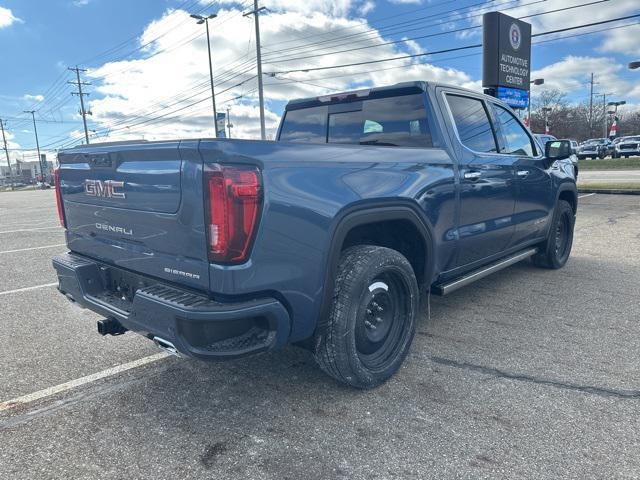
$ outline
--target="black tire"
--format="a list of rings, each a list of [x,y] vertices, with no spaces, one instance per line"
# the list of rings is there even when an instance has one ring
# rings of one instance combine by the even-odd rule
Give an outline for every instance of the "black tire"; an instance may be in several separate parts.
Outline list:
[[[556,206],[548,237],[545,243],[541,245],[539,253],[535,254],[532,259],[535,265],[542,268],[555,269],[562,268],[567,262],[570,255],[573,241],[573,233],[575,221],[575,216],[572,208],[570,204],[563,200],[559,200]]]
[[[332,307],[326,324],[316,333],[314,354],[317,362],[322,370],[343,384],[362,389],[374,388],[389,379],[401,366],[409,351],[416,327],[416,320],[419,304],[419,291],[413,270],[407,259],[397,251],[384,247],[364,245],[349,248],[342,253],[335,281]]]

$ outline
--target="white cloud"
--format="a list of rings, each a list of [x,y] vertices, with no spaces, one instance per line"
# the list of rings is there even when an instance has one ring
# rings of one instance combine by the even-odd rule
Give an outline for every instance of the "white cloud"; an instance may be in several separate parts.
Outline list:
[[[24,100],[35,102],[41,102],[44,100],[44,96],[40,94],[33,95],[31,94],[25,94],[23,97]]]
[[[363,17],[374,10],[376,6],[375,2],[371,0],[367,0],[363,3],[362,3],[358,9],[358,14]]]
[[[635,25],[630,27],[612,30],[604,33],[605,38],[600,48],[601,51],[619,53],[640,57],[640,25]]]
[[[23,23],[23,20],[19,19],[20,18],[15,17],[10,9],[4,7],[0,7],[0,28],[10,27],[14,23]]]
[[[391,3],[396,4],[421,4],[422,2],[422,0],[387,0]]]
[[[316,13],[320,13],[332,16],[346,16],[353,8],[357,8],[362,3],[367,3],[357,0],[262,0],[259,5],[266,7],[270,10],[276,12],[295,12],[309,14]],[[219,0],[219,4],[225,4],[234,6],[238,4],[238,0]],[[211,5],[210,0],[201,0],[200,3],[206,5]]]
[[[73,5],[77,7],[82,7],[88,5],[90,2],[90,0],[73,0]]]
[[[202,26],[196,25],[184,11],[168,11],[162,18],[150,24],[140,39],[141,45],[158,38],[146,49],[149,53],[164,52],[147,58],[109,63],[87,73],[94,83],[94,95],[104,97],[90,100],[91,122],[108,131],[110,137],[123,139],[144,136],[148,139],[212,136],[213,131],[206,44]],[[340,35],[368,30],[372,27],[365,22],[317,12],[310,14],[297,11],[271,13],[262,20],[261,29],[265,73],[282,72],[303,68],[334,66],[397,56],[417,51],[419,47],[413,43],[405,45],[381,45],[386,41],[377,33],[352,41],[355,46],[380,45],[375,48],[326,56],[316,55],[336,48],[327,43],[300,48],[299,45],[311,42],[336,40],[326,32],[337,29],[346,29]],[[435,80],[479,89],[478,82],[459,70],[418,63],[407,59],[379,64],[336,68],[324,71],[285,73],[265,77],[265,94],[267,101],[266,123],[269,135],[273,135],[277,127],[282,103],[293,98],[313,96],[323,93],[377,85],[385,85],[411,80]],[[211,42],[213,49],[216,100],[219,113],[230,106],[235,138],[259,138],[259,130],[254,59],[253,22],[241,16],[240,11],[232,9],[218,11],[218,17],[211,25]],[[160,121],[146,122],[162,115]]]
[[[534,88],[538,92],[547,89],[557,89],[566,93],[574,93],[583,92],[588,98],[590,76],[593,71],[596,84],[596,92],[611,93],[614,97],[619,96],[640,98],[640,89],[637,84],[631,83],[623,79],[620,74],[625,71],[624,66],[616,62],[614,58],[602,57],[578,56],[568,56],[562,60],[532,72],[532,78],[544,78],[545,83]]]

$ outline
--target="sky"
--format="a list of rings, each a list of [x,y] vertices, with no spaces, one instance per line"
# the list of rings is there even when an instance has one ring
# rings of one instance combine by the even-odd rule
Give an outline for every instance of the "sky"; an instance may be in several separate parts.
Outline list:
[[[205,25],[199,25],[188,14],[218,14],[209,21],[217,108],[230,113],[233,138],[260,138],[253,16],[244,16],[254,2],[247,0],[0,0],[0,118],[6,120],[7,138],[12,159],[35,160],[35,137],[31,115],[23,112],[34,109],[41,150],[52,157],[56,150],[83,142],[84,136],[78,95],[74,96],[76,75],[68,67],[82,67],[85,96],[90,141],[212,137],[213,128]],[[640,14],[640,0],[261,0],[260,5],[268,8],[260,14],[267,134],[272,138],[288,99],[413,80],[439,81],[481,91],[481,48],[442,53],[437,51],[482,43],[482,13],[498,10],[531,23],[533,34]],[[589,76],[594,72],[596,93],[608,93],[608,100],[626,100],[628,109],[640,108],[640,70],[628,71],[627,63],[640,59],[640,17],[533,38],[532,78],[545,78],[545,85],[534,87],[534,97],[545,89],[561,89],[573,103],[589,100]],[[385,59],[425,53],[433,54],[389,61]]]

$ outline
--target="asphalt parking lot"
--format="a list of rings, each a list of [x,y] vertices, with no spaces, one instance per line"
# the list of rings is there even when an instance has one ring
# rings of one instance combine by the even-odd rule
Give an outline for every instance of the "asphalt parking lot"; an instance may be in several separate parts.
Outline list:
[[[95,331],[96,315],[73,306],[57,293],[50,258],[65,249],[52,191],[0,193],[0,406],[0,479],[91,478],[334,479],[446,478],[640,478],[640,201],[637,196],[590,195],[581,198],[573,254],[562,271],[544,271],[524,262],[443,298],[432,298],[430,320],[425,307],[408,362],[390,382],[375,391],[360,392],[341,387],[320,372],[309,353],[293,348],[235,362],[212,364],[160,356],[150,342],[133,334],[102,338]],[[5,402],[43,390],[42,398],[12,407]],[[83,377],[100,373],[101,379]]]

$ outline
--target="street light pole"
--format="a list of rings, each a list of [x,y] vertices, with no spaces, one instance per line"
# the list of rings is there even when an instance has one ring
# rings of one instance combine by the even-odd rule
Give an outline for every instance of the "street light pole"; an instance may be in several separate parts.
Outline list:
[[[528,110],[528,119],[529,129],[532,130],[531,113],[531,94],[529,95]],[[530,85],[540,85],[544,84],[544,79],[542,78],[538,78],[540,79],[535,79],[531,81],[530,80]]]
[[[40,171],[42,179],[42,183],[44,183],[45,177],[40,151],[39,142],[36,123],[35,116],[35,110],[32,110],[28,111],[24,111],[24,113],[30,113],[32,116],[35,136],[36,144],[37,148],[38,160],[40,167]]]
[[[231,136],[231,129],[233,126],[230,119],[230,109],[228,106],[226,110],[227,116],[226,114],[227,119],[227,123],[228,137],[230,140]]]
[[[209,31],[208,20],[211,19],[216,18],[217,14],[212,14],[206,17],[200,15],[192,14],[191,17],[197,20],[197,24],[201,24],[204,23],[206,28],[207,43],[208,53],[209,69],[210,73],[210,84],[212,103],[213,110],[214,128],[214,138],[218,138],[217,113],[214,87],[213,72],[212,59],[210,41],[210,35]]]
[[[544,133],[547,134],[551,133],[548,127],[548,118],[547,114],[552,111],[552,109],[548,107],[543,107],[542,109],[544,116],[544,121],[545,129]]]
[[[11,189],[13,192],[14,188],[14,181],[11,167],[7,144],[4,127],[4,122],[1,118],[0,121],[0,128],[2,132],[3,141],[7,164],[11,186]]]

